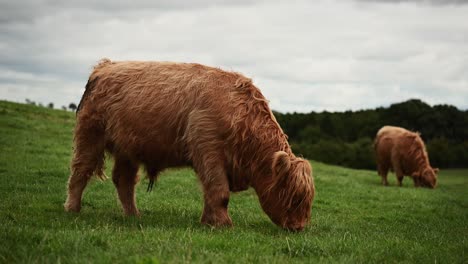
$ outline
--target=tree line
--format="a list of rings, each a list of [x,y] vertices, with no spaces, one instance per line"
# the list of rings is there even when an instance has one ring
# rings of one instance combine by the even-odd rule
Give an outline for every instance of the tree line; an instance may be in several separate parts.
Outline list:
[[[36,102],[29,99],[25,99],[26,104],[33,105],[33,106],[46,107],[52,109],[54,109],[54,103],[51,102],[46,105],[45,105],[40,102],[36,103]],[[69,109],[71,111],[76,111],[77,107],[78,106],[74,103],[70,103],[68,106],[68,109],[66,106],[62,106],[61,109],[65,111],[66,111]]]
[[[283,113],[273,112],[284,131],[288,135],[290,143],[294,152],[300,154],[306,158],[333,164],[362,169],[375,169],[375,160],[373,148],[373,141],[377,132],[382,126],[389,125],[403,127],[409,130],[420,132],[423,140],[425,141],[431,164],[435,167],[447,168],[460,167],[468,167],[468,110],[460,110],[450,105],[439,105],[431,106],[420,100],[414,99],[403,102],[369,110],[338,112]]]

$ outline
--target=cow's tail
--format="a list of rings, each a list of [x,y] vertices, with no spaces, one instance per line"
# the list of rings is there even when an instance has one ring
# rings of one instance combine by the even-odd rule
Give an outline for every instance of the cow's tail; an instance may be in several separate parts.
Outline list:
[[[373,142],[373,148],[374,152],[373,150],[374,161],[378,169],[379,166],[378,151],[378,146],[381,139],[381,135],[377,134]]]
[[[373,142],[373,147],[375,153],[377,150],[379,138],[377,137],[376,137]]]
[[[90,77],[85,87],[85,90],[81,98],[76,110],[76,115],[78,115],[78,114],[81,109],[84,102],[89,95],[91,91],[94,87],[95,85],[96,79],[93,79],[92,81],[91,77]]]
[[[89,78],[87,83],[85,87],[85,90],[79,103],[77,107],[76,114],[78,114],[82,107],[86,99],[87,99],[94,88],[99,78],[96,76],[96,72],[100,69],[110,64],[112,64],[112,61],[106,58],[104,58],[99,61],[97,65],[94,66],[94,68],[93,72]]]

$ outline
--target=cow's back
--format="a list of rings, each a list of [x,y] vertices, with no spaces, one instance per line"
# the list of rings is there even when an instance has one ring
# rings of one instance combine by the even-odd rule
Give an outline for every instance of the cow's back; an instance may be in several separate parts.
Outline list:
[[[396,149],[399,148],[399,142],[409,131],[405,129],[399,127],[389,126],[383,126],[377,133],[375,141],[375,149],[376,153],[380,160],[387,160],[391,159],[392,153],[399,150]]]
[[[410,131],[400,127],[390,126],[383,126],[377,133],[377,138],[382,137],[396,138],[401,136]]]
[[[194,111],[205,111],[211,113],[218,123],[227,122],[226,117],[223,112],[230,111],[229,99],[230,91],[241,75],[197,64],[160,62],[108,62],[103,65],[98,65],[90,77],[94,84],[83,107],[97,118],[101,119],[106,131],[106,140],[113,150],[127,153],[128,155],[143,159],[149,157],[174,163],[168,165],[178,165],[184,160],[187,150],[183,139],[186,132],[189,115]]]

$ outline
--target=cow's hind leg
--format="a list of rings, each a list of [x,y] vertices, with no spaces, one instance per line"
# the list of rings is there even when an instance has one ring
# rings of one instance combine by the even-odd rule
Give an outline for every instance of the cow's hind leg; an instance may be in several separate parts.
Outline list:
[[[128,215],[139,215],[139,212],[136,206],[135,186],[138,181],[138,164],[126,158],[117,156],[115,158],[115,162],[112,174],[112,178],[115,186],[125,214]]]
[[[379,164],[378,167],[378,173],[381,177],[382,183],[382,185],[386,186],[390,185],[388,183],[387,177],[389,169],[389,168]]]
[[[81,208],[81,201],[83,192],[86,186],[93,174],[97,174],[101,178],[105,177],[103,173],[105,143],[104,136],[104,131],[98,121],[91,119],[82,119],[78,123],[75,131],[74,148],[74,155],[71,164],[71,174],[68,181],[68,190],[67,199],[64,205],[65,211],[70,211],[79,212]]]

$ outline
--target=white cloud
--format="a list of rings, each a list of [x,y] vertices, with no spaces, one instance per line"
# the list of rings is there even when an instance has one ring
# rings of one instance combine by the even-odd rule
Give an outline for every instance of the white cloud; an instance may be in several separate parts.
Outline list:
[[[430,103],[449,103],[464,109],[468,108],[468,19],[468,5],[459,5],[458,0],[445,5],[431,1],[387,1],[383,4],[372,1],[324,1],[244,1],[232,4],[228,1],[197,1],[185,6],[186,1],[140,1],[131,5],[120,2],[102,1],[96,5],[90,2],[68,1],[58,5],[49,1],[11,2],[0,13],[0,98],[21,101],[27,98],[45,103],[51,101],[58,105],[67,105],[71,102],[78,102],[92,66],[103,56],[116,60],[161,60],[197,62],[240,72],[252,78],[270,101],[272,108],[280,111],[343,110],[375,107],[413,98],[420,98]],[[24,9],[25,4],[36,8]]]

